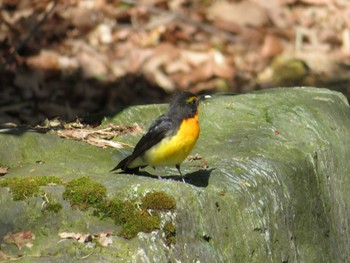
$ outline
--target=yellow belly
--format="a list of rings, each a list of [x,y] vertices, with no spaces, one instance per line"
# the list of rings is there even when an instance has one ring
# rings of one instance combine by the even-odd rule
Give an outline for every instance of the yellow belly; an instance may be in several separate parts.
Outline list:
[[[200,129],[198,122],[198,116],[195,116],[195,118],[191,118],[184,120],[180,127],[178,132],[174,136],[169,138],[165,138],[156,145],[152,147],[148,150],[141,156],[132,161],[129,166],[130,168],[147,165],[153,166],[174,165],[182,163],[190,153],[195,145],[199,135]]]

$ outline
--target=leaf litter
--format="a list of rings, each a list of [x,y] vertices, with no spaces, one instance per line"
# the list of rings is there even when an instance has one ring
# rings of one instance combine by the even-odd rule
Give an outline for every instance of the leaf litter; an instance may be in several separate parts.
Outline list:
[[[140,134],[144,132],[137,123],[128,126],[124,125],[119,125],[109,124],[108,127],[102,128],[99,126],[95,127],[91,127],[90,125],[80,123],[79,119],[76,122],[64,124],[62,129],[52,130],[52,132],[63,138],[67,138],[85,142],[98,147],[105,148],[114,148],[119,149],[125,146],[132,146],[124,143],[114,141],[112,140],[121,135],[131,133]]]
[[[3,2],[0,17],[3,26],[0,32],[2,82],[0,104],[0,122],[37,123],[46,118],[57,116],[69,119],[91,112],[116,109],[127,105],[163,101],[177,90],[189,90],[195,92],[243,92],[270,87],[300,85],[322,86],[341,91],[349,97],[350,21],[350,2],[342,0],[287,0],[271,1],[253,0],[231,1],[195,1],[175,0],[139,1],[133,0],[111,1],[104,0],[96,1],[79,0],[75,1],[8,1]],[[306,64],[310,69],[305,76],[291,80],[290,76],[275,79],[279,72],[291,68],[283,66],[276,70],[274,61],[280,61],[283,57],[287,63],[297,59]],[[269,75],[269,71],[278,72]],[[129,83],[131,77],[135,82]]]
[[[72,239],[79,242],[79,243],[83,243],[96,242],[102,246],[105,247],[113,243],[111,236],[112,235],[112,231],[106,231],[96,234],[85,233],[67,232],[62,232],[58,233],[58,235],[62,240],[67,239]]]

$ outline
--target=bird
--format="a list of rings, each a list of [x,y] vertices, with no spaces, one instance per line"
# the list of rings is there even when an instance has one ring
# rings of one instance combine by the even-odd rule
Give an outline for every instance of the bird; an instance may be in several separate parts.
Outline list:
[[[125,172],[137,172],[141,168],[148,166],[156,167],[157,166],[175,166],[181,177],[180,165],[190,153],[196,143],[200,133],[200,126],[198,121],[200,109],[199,102],[202,97],[197,96],[190,92],[185,91],[180,93],[175,96],[169,105],[167,112],[153,121],[148,131],[144,134],[136,145],[131,155],[128,156],[119,162],[117,166],[110,171],[114,171],[120,169]]]

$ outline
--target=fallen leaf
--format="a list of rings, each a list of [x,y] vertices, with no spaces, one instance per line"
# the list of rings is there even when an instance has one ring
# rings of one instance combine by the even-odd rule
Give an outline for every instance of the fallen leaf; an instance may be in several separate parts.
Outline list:
[[[93,235],[88,233],[84,233],[66,232],[62,232],[58,234],[60,238],[65,239],[73,239],[81,243],[85,243],[94,241],[94,240],[103,246],[107,246],[112,243],[112,240],[110,236],[113,233],[110,231],[105,231],[98,234]]]
[[[327,0],[300,0],[300,2],[313,5],[325,5],[329,3],[331,1]]]
[[[46,70],[60,70],[59,55],[55,52],[46,50],[42,50],[38,55],[32,56],[27,59],[27,64],[37,69],[45,71]]]
[[[84,125],[80,123],[75,123],[73,124],[69,123],[65,125],[66,129],[62,130],[59,130],[55,133],[59,136],[63,138],[68,138],[77,140],[84,141],[95,146],[106,148],[105,147],[117,148],[118,149],[123,147],[128,145],[126,144],[113,141],[111,140],[119,135],[129,133],[143,133],[142,129],[136,124],[130,126],[118,125],[109,125],[109,127],[101,129],[91,128],[90,126]],[[74,126],[77,125],[77,128]]]
[[[90,144],[95,145],[95,146],[104,148],[109,147],[119,149],[123,148],[124,144],[117,142],[112,141],[98,138],[92,137],[88,137],[86,141],[87,142]]]
[[[106,75],[107,75],[108,71],[108,59],[104,55],[100,54],[97,52],[92,50],[84,51],[83,50],[77,54],[77,59],[81,67],[83,73],[85,77],[102,77]]]
[[[21,257],[15,257],[8,255],[1,251],[0,252],[0,262],[2,262],[6,260],[14,260],[19,258]]]
[[[194,66],[198,66],[208,61],[209,59],[209,54],[208,56],[207,52],[202,52],[187,50],[185,50],[181,52],[181,58],[186,61],[189,65]]]
[[[164,25],[161,25],[154,29],[149,32],[139,33],[140,41],[139,39],[140,46],[144,47],[148,47],[155,46],[158,44],[159,44],[161,36],[165,31],[166,29]]]
[[[223,78],[230,79],[234,76],[234,71],[233,67],[229,64],[225,58],[222,53],[213,49],[206,52],[191,52],[185,51],[184,59],[185,57],[189,65],[193,66],[191,71],[185,73],[181,73],[173,74],[172,78],[179,86],[183,88],[187,88],[192,85],[196,83],[209,80],[213,77],[218,77]]]
[[[171,61],[171,55],[168,53],[163,53],[149,59],[144,65],[143,68],[144,71],[146,76],[147,76],[168,92],[174,91],[175,87],[174,83],[173,82],[165,73],[162,68],[163,68],[165,64],[169,61]]]
[[[204,81],[212,77],[213,75],[213,67],[209,63],[205,63],[204,65],[199,66],[195,68],[190,72],[186,74],[174,74],[172,78],[176,81],[179,86],[183,88],[187,88],[191,85],[198,82]]]
[[[209,61],[212,63],[213,71],[214,76],[228,79],[233,78],[234,72],[234,70],[232,66],[230,65],[229,64],[226,59],[222,53],[216,50],[213,49],[209,52],[211,60]]]
[[[263,44],[260,52],[263,57],[267,57],[268,58],[273,57],[283,52],[283,47],[281,43],[275,36],[271,35],[266,35],[264,39],[264,43]]]
[[[94,238],[99,244],[105,247],[106,247],[111,244],[113,243],[112,238],[109,236],[113,233],[109,232],[103,232],[98,235],[95,235]]]
[[[233,3],[225,1],[214,1],[213,5],[208,8],[208,17],[215,21],[216,19],[220,19],[228,23],[233,23],[234,25],[247,26],[252,26],[257,27],[262,26],[268,22],[268,16],[266,10],[259,5],[251,1],[246,0],[246,1],[237,2]]]
[[[189,156],[188,158],[189,162],[192,162],[198,160],[202,160],[202,157],[197,153],[193,156]]]
[[[201,160],[200,164],[200,168],[204,169],[208,169],[209,167],[208,161],[204,160]]]
[[[70,14],[67,14],[71,20],[71,23],[77,28],[82,31],[86,32],[96,27],[101,19],[101,15],[99,13],[97,9],[90,9],[82,7],[75,7],[77,8],[72,8],[68,10]]]
[[[92,241],[92,236],[89,234],[80,233],[70,232],[63,232],[58,234],[60,238],[67,239],[73,239],[81,243],[90,242]]]
[[[0,167],[0,176],[3,176],[8,173],[8,171],[9,167],[1,166]]]
[[[49,120],[50,119],[45,119],[45,121],[41,124],[34,127],[37,129],[42,129],[47,130],[51,129],[60,128],[64,127],[64,122],[62,121],[58,118],[56,118]]]
[[[88,130],[82,129],[69,129],[65,130],[60,130],[56,133],[61,137],[68,138],[78,139],[76,140],[82,140],[86,138],[90,132]]]
[[[30,241],[34,239],[35,239],[35,235],[30,231],[22,231],[24,232],[10,233],[6,234],[5,238],[4,236],[4,241],[11,244],[15,244],[18,248],[20,251],[24,245],[25,246],[31,248],[33,245]]]

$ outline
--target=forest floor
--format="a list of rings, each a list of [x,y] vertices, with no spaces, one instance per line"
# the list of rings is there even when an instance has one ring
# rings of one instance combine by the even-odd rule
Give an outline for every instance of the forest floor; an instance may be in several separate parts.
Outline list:
[[[168,101],[172,94],[179,90],[189,90],[195,93],[229,92],[240,93],[273,87],[306,86],[324,87],[339,91],[350,99],[350,0],[262,0],[222,1],[204,0],[200,1],[178,0],[163,1],[159,0],[55,0],[2,0],[0,13],[0,123],[37,124],[48,118],[59,117],[65,120],[72,120],[90,113],[103,112],[115,112],[130,105]]]

